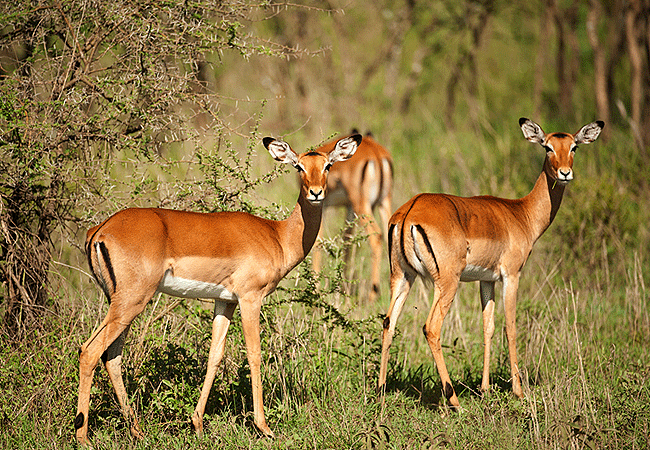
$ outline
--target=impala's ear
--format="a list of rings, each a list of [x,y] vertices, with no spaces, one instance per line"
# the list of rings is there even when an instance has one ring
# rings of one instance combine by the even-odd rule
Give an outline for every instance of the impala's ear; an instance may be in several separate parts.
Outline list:
[[[348,159],[355,153],[362,140],[362,136],[359,134],[354,134],[354,135],[344,138],[340,140],[336,143],[334,148],[329,154],[328,158],[330,163],[341,161]]]
[[[534,122],[529,119],[525,118],[519,118],[519,124],[523,132],[524,136],[528,141],[542,145],[543,145],[546,136],[544,132],[540,126]]]
[[[592,142],[596,140],[601,132],[604,126],[605,125],[603,121],[596,121],[582,127],[574,136],[574,141],[576,145],[583,144],[587,144]]]
[[[268,136],[263,139],[263,144],[267,149],[273,158],[277,161],[284,163],[290,163],[295,166],[298,162],[298,157],[297,155],[286,142],[277,140]]]

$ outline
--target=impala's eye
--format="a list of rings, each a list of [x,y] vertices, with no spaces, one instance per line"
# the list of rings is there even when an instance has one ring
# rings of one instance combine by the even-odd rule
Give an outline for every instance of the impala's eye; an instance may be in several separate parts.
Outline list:
[[[554,152],[553,148],[547,145],[545,145],[543,146],[547,153],[550,152]]]
[[[574,145],[572,149],[571,147],[571,152],[574,153],[575,153],[575,152],[578,148],[578,147],[576,144],[575,147]]]
[[[329,163],[324,167],[324,171],[329,171],[332,166],[332,165],[333,164]]]
[[[295,167],[298,171],[300,173],[305,171],[303,167],[300,164],[296,164]]]

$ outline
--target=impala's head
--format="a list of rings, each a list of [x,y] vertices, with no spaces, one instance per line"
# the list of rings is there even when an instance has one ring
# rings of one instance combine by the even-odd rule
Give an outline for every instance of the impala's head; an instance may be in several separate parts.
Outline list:
[[[548,175],[561,184],[568,184],[573,178],[573,170],[572,170],[574,155],[578,145],[590,143],[597,139],[604,126],[604,121],[596,121],[584,126],[574,135],[560,132],[545,134],[541,127],[534,122],[526,118],[520,118],[519,123],[522,129],[525,138],[531,142],[537,143],[544,147],[547,153],[545,165],[545,169]]]
[[[325,199],[329,170],[333,163],[349,159],[355,152],[362,139],[362,135],[356,134],[337,141],[333,149],[328,153],[313,151],[306,152],[299,155],[295,153],[287,143],[270,137],[264,137],[263,143],[275,160],[284,163],[290,163],[299,171],[301,182],[301,196],[305,197],[311,204],[319,204]]]

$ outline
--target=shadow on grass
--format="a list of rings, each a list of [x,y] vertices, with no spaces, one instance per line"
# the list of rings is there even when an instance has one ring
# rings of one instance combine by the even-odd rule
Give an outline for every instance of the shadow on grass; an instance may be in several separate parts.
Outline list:
[[[436,367],[433,361],[431,363],[427,363],[416,366],[408,366],[398,363],[389,369],[386,382],[386,393],[399,392],[406,396],[416,400],[425,408],[436,410],[445,405],[446,401],[443,395],[441,381]],[[460,376],[452,377],[452,384],[460,401],[471,398],[482,398],[483,394],[480,388],[482,380],[482,365],[478,367],[465,366]],[[511,385],[509,368],[508,364],[499,364],[491,370],[490,391],[511,392]]]
[[[147,352],[143,360],[133,361],[126,357],[123,376],[128,396],[142,425],[146,428],[148,422],[156,422],[157,426],[162,426],[167,433],[175,435],[192,431],[191,417],[198,401],[205,377],[207,358],[207,352],[203,349],[184,343],[167,342],[160,346],[155,346]],[[226,415],[232,417],[243,426],[255,428],[252,421],[252,392],[249,367],[246,358],[237,365],[225,356],[220,365],[207,402],[205,413],[209,415]],[[129,425],[123,418],[113,388],[103,367],[98,366],[94,378],[92,402],[89,414],[89,430],[108,427],[127,432]]]

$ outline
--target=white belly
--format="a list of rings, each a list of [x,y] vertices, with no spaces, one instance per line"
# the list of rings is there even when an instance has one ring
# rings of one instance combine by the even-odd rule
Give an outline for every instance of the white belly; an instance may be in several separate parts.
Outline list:
[[[236,294],[230,291],[222,285],[205,282],[201,281],[191,280],[173,276],[170,272],[166,272],[158,287],[158,291],[172,296],[186,298],[201,298],[218,299],[229,302],[237,302],[238,298]]]
[[[468,264],[462,272],[460,280],[464,282],[479,281],[498,281],[500,277],[499,273],[494,271],[494,270]]]

